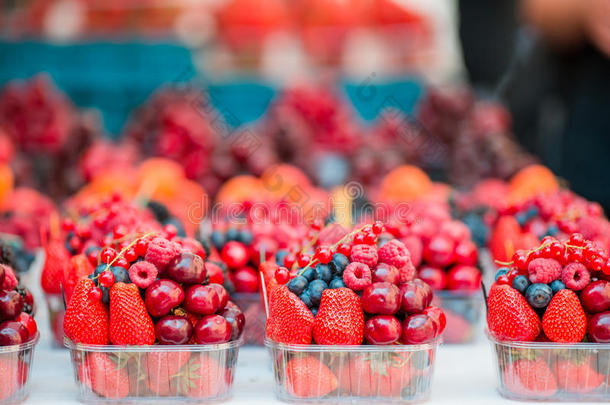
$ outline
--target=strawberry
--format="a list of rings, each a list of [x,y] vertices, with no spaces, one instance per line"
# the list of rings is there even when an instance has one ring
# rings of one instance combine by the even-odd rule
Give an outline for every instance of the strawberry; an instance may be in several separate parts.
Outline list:
[[[544,359],[539,358],[534,360],[520,359],[506,367],[503,373],[503,381],[507,390],[521,397],[528,397],[545,398],[553,396],[557,391],[557,381],[555,376]]]
[[[574,343],[582,341],[585,336],[587,328],[587,319],[577,295],[571,290],[567,289],[563,289],[556,293],[551,300],[544,314],[542,322],[542,327],[546,336],[553,342],[570,343]]]
[[[64,282],[63,286],[66,302],[69,302],[77,282],[82,278],[86,278],[89,274],[93,273],[94,269],[85,255],[81,254],[72,257],[70,265],[64,267],[64,271],[63,278]]]
[[[338,288],[336,289],[327,289],[323,292],[319,309],[314,321],[313,336],[316,343],[326,345],[357,345],[361,344],[363,340],[364,322],[364,315],[360,299],[350,288]]]
[[[5,401],[14,395],[21,386],[27,381],[28,373],[28,365],[11,356],[2,356],[0,359],[0,373],[3,377],[3,381],[0,385],[0,401]]]
[[[69,271],[65,269],[70,267],[70,255],[69,253],[61,242],[57,240],[52,240],[45,247],[45,260],[41,275],[41,285],[44,292],[50,294],[61,294],[61,289],[60,285],[63,283],[64,274]]]
[[[178,387],[173,378],[187,362],[190,354],[182,351],[170,352],[157,351],[148,353],[146,359],[147,383],[150,390],[161,396],[176,396]]]
[[[155,341],[155,333],[154,326],[141,297],[137,286],[131,283],[129,284],[118,282],[113,285],[110,290],[110,323],[109,330],[111,343],[117,345],[152,345]]]
[[[525,298],[518,291],[507,285],[498,285],[494,284],[490,290],[488,301],[488,314],[487,318],[489,330],[492,336],[501,341],[532,341],[537,337],[541,330],[541,325],[540,318],[528,304]]]
[[[86,278],[80,280],[75,287],[72,297],[67,307],[63,323],[64,331],[65,335],[73,341],[79,343],[105,345],[109,343],[109,317],[108,310],[104,304],[100,301],[94,301],[89,298],[89,294],[92,289],[97,288],[92,280]]]
[[[227,370],[215,359],[204,353],[194,354],[187,364],[180,377],[179,386],[179,391],[188,397],[202,399],[216,397],[222,394],[228,389]]]
[[[313,357],[307,356],[305,357],[297,357],[290,359],[286,365],[286,375],[285,382],[288,393],[299,398],[315,398],[322,397],[335,390],[338,386],[338,379],[326,365]]]
[[[129,378],[125,368],[121,367],[114,363],[106,353],[98,352],[90,352],[79,367],[78,372],[79,380],[99,395],[106,398],[121,398],[126,397],[129,393]]]
[[[341,366],[335,371],[339,382],[339,388],[342,394],[350,394],[354,396],[367,397],[373,396],[390,397],[395,397],[400,396],[401,392],[410,382],[412,377],[412,373],[410,359],[410,355],[392,354],[393,355],[379,354],[371,354],[360,356],[351,355],[350,361],[346,362],[341,362]]]
[[[598,373],[592,365],[590,357],[583,360],[585,361],[571,361],[567,359],[561,359],[556,362],[555,367],[555,371],[557,378],[558,386],[565,391],[575,393],[587,393],[596,389],[604,382],[605,376]]]
[[[521,229],[516,219],[512,216],[501,216],[498,220],[492,232],[489,243],[489,249],[494,259],[505,262],[510,261],[517,248],[521,234]]]
[[[284,285],[274,289],[271,293],[269,299],[269,315],[266,326],[266,333],[267,337],[276,342],[290,344],[307,344],[311,343],[314,320],[312,313],[303,302]]]

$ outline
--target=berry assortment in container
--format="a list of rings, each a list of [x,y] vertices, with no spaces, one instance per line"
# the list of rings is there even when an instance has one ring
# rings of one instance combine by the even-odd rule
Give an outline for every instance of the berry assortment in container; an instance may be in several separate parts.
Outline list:
[[[240,340],[245,321],[243,313],[229,298],[229,294],[221,284],[211,283],[204,260],[205,254],[201,246],[164,231],[147,232],[122,236],[127,243],[119,252],[111,247],[104,247],[99,254],[98,265],[86,276],[77,282],[68,304],[64,320],[65,344],[70,350],[80,397],[83,401],[118,400],[191,400],[208,401],[224,399],[230,396]]]
[[[338,236],[332,244],[312,242],[312,250],[304,249],[290,268],[277,267],[274,282],[268,282],[266,344],[272,353],[276,394],[280,399],[293,401],[382,400],[422,400],[428,397],[436,349],[446,322],[443,310],[430,305],[433,297],[432,289],[424,282],[415,278],[415,270],[406,246],[397,239],[386,240],[383,223],[378,222]]]
[[[518,251],[507,266],[498,270],[495,282],[489,291],[487,321],[490,340],[497,356],[497,365],[500,393],[506,397],[525,400],[574,401],[584,400],[606,402],[610,399],[609,381],[610,337],[610,264],[607,251],[591,241],[587,241],[581,234],[575,233],[561,241],[548,236],[544,238],[539,246],[529,251]]]

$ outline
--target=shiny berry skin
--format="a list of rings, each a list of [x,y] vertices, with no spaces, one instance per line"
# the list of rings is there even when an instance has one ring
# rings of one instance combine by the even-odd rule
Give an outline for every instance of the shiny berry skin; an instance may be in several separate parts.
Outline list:
[[[444,331],[447,322],[445,314],[441,308],[434,306],[430,306],[424,309],[423,313],[431,318],[437,325],[437,329],[436,336],[438,336]]]
[[[570,262],[576,262],[583,263],[584,261],[584,254],[583,249],[575,248],[570,248],[568,257]]]
[[[113,266],[116,266],[121,267],[125,269],[127,269],[130,267],[130,263],[123,257],[119,257],[113,262]]]
[[[148,249],[149,241],[148,239],[144,238],[140,238],[136,243],[134,246],[134,249],[138,256],[145,256],[146,253]]]
[[[353,245],[363,244],[365,243],[364,240],[365,238],[363,233],[359,232],[353,236]]]
[[[591,260],[589,262],[589,268],[595,271],[601,271],[603,268],[606,260],[602,257],[598,256]]]
[[[364,330],[364,337],[369,344],[378,345],[387,345],[395,343],[399,339],[402,332],[402,326],[399,320],[390,315],[376,315],[371,318],[365,323]]]
[[[91,265],[96,266],[98,263],[99,256],[100,250],[98,249],[91,249],[87,254],[87,258]]]
[[[195,341],[199,344],[218,344],[228,342],[231,337],[231,325],[225,318],[220,315],[207,315],[198,321],[194,329],[194,335]]]
[[[68,218],[67,218],[63,220],[61,226],[63,231],[64,230],[65,232],[69,232],[75,229],[75,225],[72,219]]]
[[[568,244],[575,246],[583,246],[585,242],[585,239],[583,235],[579,233],[575,233],[570,236]]]
[[[521,275],[515,277],[512,281],[512,287],[518,291],[522,294],[526,294],[525,293],[530,284],[528,277]]]
[[[138,258],[138,254],[136,252],[134,248],[132,248],[125,251],[124,256],[125,259],[130,263],[134,261]]]
[[[522,250],[518,250],[512,257],[513,265],[517,268],[521,270],[527,270],[528,266],[528,254],[527,252]]]
[[[206,280],[207,273],[204,262],[199,255],[189,252],[182,252],[172,259],[166,268],[165,273],[166,276],[179,283],[186,284],[201,284]]]
[[[291,269],[296,262],[296,258],[293,254],[289,254],[284,257],[283,264],[286,268]]]
[[[101,250],[100,255],[100,259],[102,263],[108,263],[115,259],[117,255],[117,253],[115,249],[108,247],[106,247]]]
[[[313,257],[323,264],[326,264],[330,262],[332,258],[332,252],[329,248],[325,247],[319,247],[316,251]]]
[[[297,296],[303,293],[303,291],[307,288],[308,284],[308,280],[303,276],[302,275],[298,275],[292,279],[288,284],[288,289]]]
[[[283,267],[278,267],[275,272],[274,276],[276,281],[280,284],[285,284],[289,281],[290,277],[290,274],[287,268]]]
[[[243,331],[245,324],[245,316],[241,310],[237,306],[231,307],[227,306],[227,307],[218,313],[227,320],[231,327],[231,334],[230,341],[236,340],[240,337]]]
[[[121,225],[118,225],[113,231],[113,237],[115,240],[120,239],[126,236],[128,232],[125,226]]]
[[[496,284],[501,285],[510,285],[510,281],[507,275],[500,275],[496,280]]]
[[[100,274],[98,281],[100,285],[104,287],[109,288],[115,283],[115,277],[114,275],[111,271],[107,270]]]
[[[210,283],[209,286],[215,289],[219,297],[219,309],[221,309],[225,308],[228,303],[230,299],[228,291],[227,291],[223,285],[216,283]]]
[[[300,254],[297,259],[297,263],[299,267],[303,267],[307,266],[310,262],[311,261],[311,257],[307,254]]]
[[[474,242],[468,240],[460,242],[456,245],[455,250],[455,262],[459,264],[469,265],[473,266],[477,264],[478,257],[478,253],[476,245]]]
[[[431,291],[427,290],[423,285],[415,281],[410,281],[400,285],[400,292],[401,310],[406,313],[411,314],[420,313],[431,304],[432,297]]]
[[[99,287],[95,287],[91,289],[88,294],[88,299],[92,301],[93,302],[98,302],[102,299],[102,295],[103,295],[102,291]]]
[[[591,317],[588,322],[588,332],[590,337],[593,342],[600,343],[610,343],[610,311],[598,313]]]
[[[16,291],[13,290],[9,291],[5,290],[0,292],[0,320],[13,320],[22,312],[24,304],[22,296]]]
[[[371,314],[392,315],[399,311],[401,304],[401,291],[396,285],[386,282],[378,282],[370,285],[364,289],[361,299],[363,310],[367,313]]]
[[[181,286],[173,280],[165,279],[160,279],[155,281],[146,289],[145,296],[145,302],[148,312],[154,317],[160,317],[166,315],[174,308],[181,305],[185,298],[185,293]]]
[[[580,298],[583,308],[586,312],[595,313],[610,311],[610,281],[604,280],[599,280],[592,282],[583,289],[580,293]]]
[[[468,291],[477,290],[480,288],[481,280],[481,272],[475,267],[467,265],[456,265],[450,269],[447,275],[447,287],[449,290]],[[510,277],[507,274],[507,278],[511,281]]]
[[[378,221],[376,221],[372,226],[372,232],[377,235],[381,234],[383,232],[384,226],[382,222]]]
[[[163,345],[182,345],[188,343],[193,333],[193,327],[191,323],[187,318],[172,315],[168,315],[156,321],[155,328],[155,334],[159,343]]]
[[[15,321],[5,321],[0,324],[0,346],[4,346],[17,345],[21,344],[27,341],[29,337],[29,333],[27,328],[19,322]]]
[[[551,253],[551,258],[559,259],[562,258],[565,252],[565,246],[561,243],[556,241],[551,243],[550,247]]]
[[[199,315],[212,315],[220,309],[220,298],[214,287],[207,285],[206,286],[200,285],[193,285],[187,289],[183,307],[190,312]]]
[[[448,237],[442,235],[438,235],[433,237],[425,247],[423,253],[423,257],[428,264],[440,267],[445,267],[453,263],[455,256],[455,244],[453,240]]]
[[[307,292],[311,300],[313,306],[317,306],[320,304],[322,295],[324,291],[329,287],[323,280],[316,279],[309,283],[307,290],[304,292]]]
[[[231,274],[231,279],[234,285],[237,292],[254,293],[258,291],[259,281],[259,277],[257,272],[253,268],[249,267],[242,267]]]
[[[248,263],[249,257],[248,249],[242,243],[234,241],[228,241],[223,247],[221,253],[221,257],[223,261],[228,267],[233,269],[243,267]]]
[[[71,250],[75,252],[79,252],[82,246],[82,242],[80,238],[77,236],[73,236],[69,239],[68,243]]]
[[[350,244],[342,243],[337,248],[337,252],[347,257],[349,257],[351,253],[351,246]]]
[[[33,317],[29,314],[23,312],[21,313],[20,313],[16,319],[16,321],[21,323],[24,327],[25,326],[28,331],[28,333],[29,337],[33,337],[36,334],[37,330],[37,326],[36,322]]]
[[[388,282],[393,284],[398,285],[400,281],[400,273],[398,269],[394,266],[384,263],[378,263],[372,272],[372,282]]]
[[[324,224],[324,223],[321,219],[317,218],[313,220],[310,226],[311,228],[312,229],[317,231],[321,230]]]
[[[421,344],[430,342],[434,340],[438,334],[437,329],[438,331],[437,325],[433,319],[427,315],[423,314],[409,315],[404,321],[402,325],[401,342],[404,344]]]
[[[552,289],[546,284],[538,283],[534,283],[528,287],[525,293],[525,297],[528,303],[532,308],[537,309],[541,309],[546,307],[550,302],[553,296]]]
[[[422,266],[418,271],[418,277],[429,285],[434,290],[443,290],[446,286],[446,275],[445,271],[436,267],[428,266]]]
[[[602,268],[602,272],[607,275],[610,275],[610,257],[604,264],[604,266]]]
[[[371,231],[372,232],[367,232],[364,234],[363,243],[369,245],[375,245],[377,242],[377,235]]]

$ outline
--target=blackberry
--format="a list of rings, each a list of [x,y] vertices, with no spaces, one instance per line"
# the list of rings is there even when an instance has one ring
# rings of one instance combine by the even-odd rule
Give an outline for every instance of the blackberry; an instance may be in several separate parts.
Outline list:
[[[171,215],[167,207],[163,204],[155,200],[147,201],[147,208],[151,210],[157,221],[164,224],[170,217]]]

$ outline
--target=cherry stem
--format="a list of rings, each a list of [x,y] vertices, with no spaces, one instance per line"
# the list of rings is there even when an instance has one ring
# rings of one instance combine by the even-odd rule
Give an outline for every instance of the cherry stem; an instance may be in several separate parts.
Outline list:
[[[548,242],[539,246],[539,247],[527,251],[527,256],[528,256],[532,253],[540,250],[558,241],[554,241],[552,242]],[[566,251],[568,248],[577,249],[583,249],[587,248],[585,246],[581,246],[571,245],[567,242],[563,242],[562,245],[566,247]],[[514,264],[514,260],[509,262],[506,262],[498,260],[494,260],[495,263],[504,266],[510,266]]]

